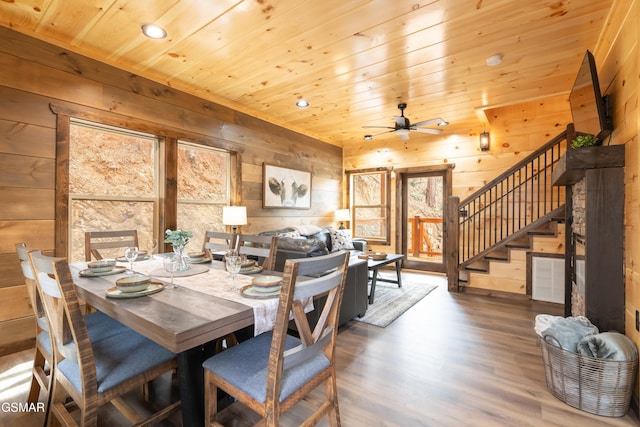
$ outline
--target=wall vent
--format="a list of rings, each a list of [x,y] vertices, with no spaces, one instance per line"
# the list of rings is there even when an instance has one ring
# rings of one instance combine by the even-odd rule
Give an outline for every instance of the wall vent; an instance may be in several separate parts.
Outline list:
[[[564,290],[565,268],[565,262],[564,258],[539,257],[534,256],[531,260],[532,264],[532,298],[535,300],[564,304]]]

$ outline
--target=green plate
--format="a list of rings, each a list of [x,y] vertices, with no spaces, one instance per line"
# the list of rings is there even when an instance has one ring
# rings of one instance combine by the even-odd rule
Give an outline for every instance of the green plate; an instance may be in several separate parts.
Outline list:
[[[162,291],[165,287],[164,283],[158,282],[152,282],[147,289],[137,292],[122,292],[116,287],[109,288],[106,293],[106,296],[110,298],[118,298],[123,299],[140,297],[156,293]]]
[[[104,276],[123,273],[126,269],[126,267],[120,266],[115,266],[112,270],[105,272],[94,272],[88,269],[82,270],[79,273],[80,276],[87,277],[95,277]]]

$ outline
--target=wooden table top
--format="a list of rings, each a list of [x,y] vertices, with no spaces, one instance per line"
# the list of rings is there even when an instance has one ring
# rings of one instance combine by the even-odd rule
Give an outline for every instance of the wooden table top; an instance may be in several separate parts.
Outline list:
[[[377,260],[369,259],[367,260],[368,264],[368,268],[385,265],[394,262],[404,259],[405,256],[402,254],[387,254],[387,257],[381,260]]]
[[[253,324],[254,320],[253,308],[246,305],[181,287],[164,290],[158,293],[138,298],[124,299],[106,298],[106,290],[113,286],[113,276],[91,277],[82,277],[77,273],[86,267],[86,263],[70,264],[79,297],[87,303],[177,354]]]

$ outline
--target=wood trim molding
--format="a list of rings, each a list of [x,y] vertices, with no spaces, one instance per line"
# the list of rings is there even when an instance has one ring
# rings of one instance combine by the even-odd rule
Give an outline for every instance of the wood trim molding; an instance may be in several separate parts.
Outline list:
[[[54,252],[57,257],[68,257],[69,237],[70,230],[69,219],[69,172],[70,150],[70,116],[63,114],[57,114],[56,121],[56,164],[55,181],[54,234]]]

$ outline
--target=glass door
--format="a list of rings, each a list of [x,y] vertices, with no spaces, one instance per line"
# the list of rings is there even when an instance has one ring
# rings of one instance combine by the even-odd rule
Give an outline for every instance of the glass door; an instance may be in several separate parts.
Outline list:
[[[450,179],[448,170],[440,170],[425,172],[407,172],[402,174],[402,247],[406,260],[403,267],[414,269],[441,272],[445,272],[445,217],[445,203],[451,192]]]

